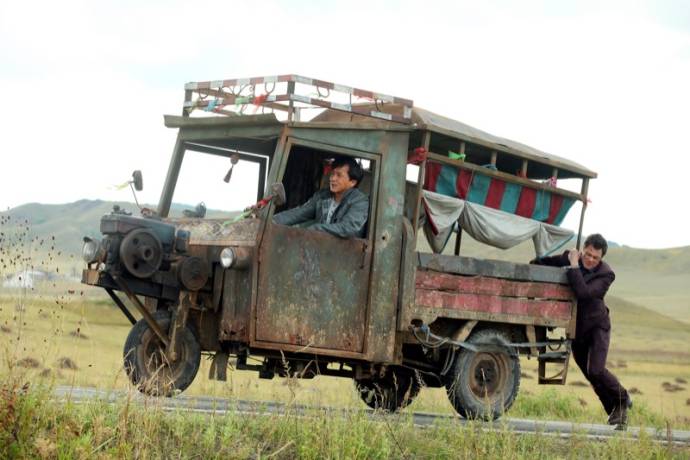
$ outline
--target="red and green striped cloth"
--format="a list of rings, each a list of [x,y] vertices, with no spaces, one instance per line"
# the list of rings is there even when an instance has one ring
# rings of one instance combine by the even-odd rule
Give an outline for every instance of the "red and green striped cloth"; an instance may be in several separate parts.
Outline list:
[[[453,196],[471,202],[550,224],[560,225],[575,200],[549,191],[511,183],[476,172],[456,168],[438,163],[428,162],[426,168],[424,189],[449,196]]]

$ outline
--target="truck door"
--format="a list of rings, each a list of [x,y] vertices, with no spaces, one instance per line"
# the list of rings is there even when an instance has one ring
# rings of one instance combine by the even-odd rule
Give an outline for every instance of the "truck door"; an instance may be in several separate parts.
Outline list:
[[[293,345],[277,348],[329,350],[360,354],[364,352],[369,300],[369,282],[372,260],[372,238],[374,222],[371,216],[375,215],[376,187],[378,180],[377,156],[344,150],[310,142],[292,140],[288,144],[289,154],[283,180],[290,201],[290,194],[304,194],[299,201],[304,202],[313,194],[308,184],[298,184],[288,175],[302,172],[304,162],[321,161],[327,165],[327,159],[339,155],[349,155],[361,160],[365,169],[365,177],[358,188],[369,196],[370,206],[366,237],[343,239],[324,232],[293,226],[279,225],[269,221],[260,247],[258,289],[255,322],[255,345]],[[325,170],[320,174],[314,174],[314,191],[328,186]]]

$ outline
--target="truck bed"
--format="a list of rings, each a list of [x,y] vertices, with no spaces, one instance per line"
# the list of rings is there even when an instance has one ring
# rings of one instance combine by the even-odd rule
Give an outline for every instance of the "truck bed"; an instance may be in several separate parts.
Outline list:
[[[448,318],[555,327],[563,327],[574,333],[574,319],[576,312],[576,302],[563,270],[559,268],[491,260],[422,253],[416,253],[416,266],[412,307],[405,312],[401,324],[410,324],[413,319],[429,324],[438,318]]]

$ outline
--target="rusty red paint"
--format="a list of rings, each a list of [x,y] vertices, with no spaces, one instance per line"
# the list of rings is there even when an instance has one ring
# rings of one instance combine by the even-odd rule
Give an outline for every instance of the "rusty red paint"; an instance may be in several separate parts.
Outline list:
[[[415,294],[416,306],[426,308],[441,308],[461,311],[533,317],[542,319],[563,320],[568,321],[571,317],[572,302],[548,300],[538,300],[490,295],[452,293],[418,288]]]
[[[461,293],[544,299],[559,300],[573,300],[573,294],[569,287],[552,283],[532,282],[523,282],[479,276],[463,276],[431,271],[418,271],[416,277],[416,284],[417,288],[433,290],[449,291]]]

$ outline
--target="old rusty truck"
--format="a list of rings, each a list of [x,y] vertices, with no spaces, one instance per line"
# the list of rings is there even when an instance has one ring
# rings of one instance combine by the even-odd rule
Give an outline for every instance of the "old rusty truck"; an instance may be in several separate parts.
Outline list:
[[[415,107],[411,100],[295,75],[187,83],[182,115],[165,117],[165,125],[178,133],[158,206],[131,213],[117,207],[99,221],[102,235],[85,237],[83,283],[103,288],[133,325],[124,347],[124,366],[133,385],[149,395],[171,396],[188,388],[198,371],[202,353],[212,358],[209,373],[211,379],[226,380],[227,369],[256,370],[260,378],[336,376],[352,379],[365,404],[392,412],[406,406],[424,387],[445,387],[451,404],[462,417],[493,420],[509,409],[519,391],[521,356],[537,359],[540,384],[565,384],[572,340],[575,335],[576,302],[562,270],[557,268],[460,256],[461,236],[467,234],[482,243],[505,249],[531,238],[537,257],[565,249],[567,244],[579,247],[589,182],[597,174],[581,165]],[[365,174],[358,187],[369,199],[368,219],[363,238],[342,238],[300,226],[279,225],[272,219],[276,213],[299,206],[327,184],[332,159],[345,156],[359,161]],[[577,233],[559,226],[569,209],[578,202],[580,228]],[[142,176],[135,171],[133,183],[140,190]]]

